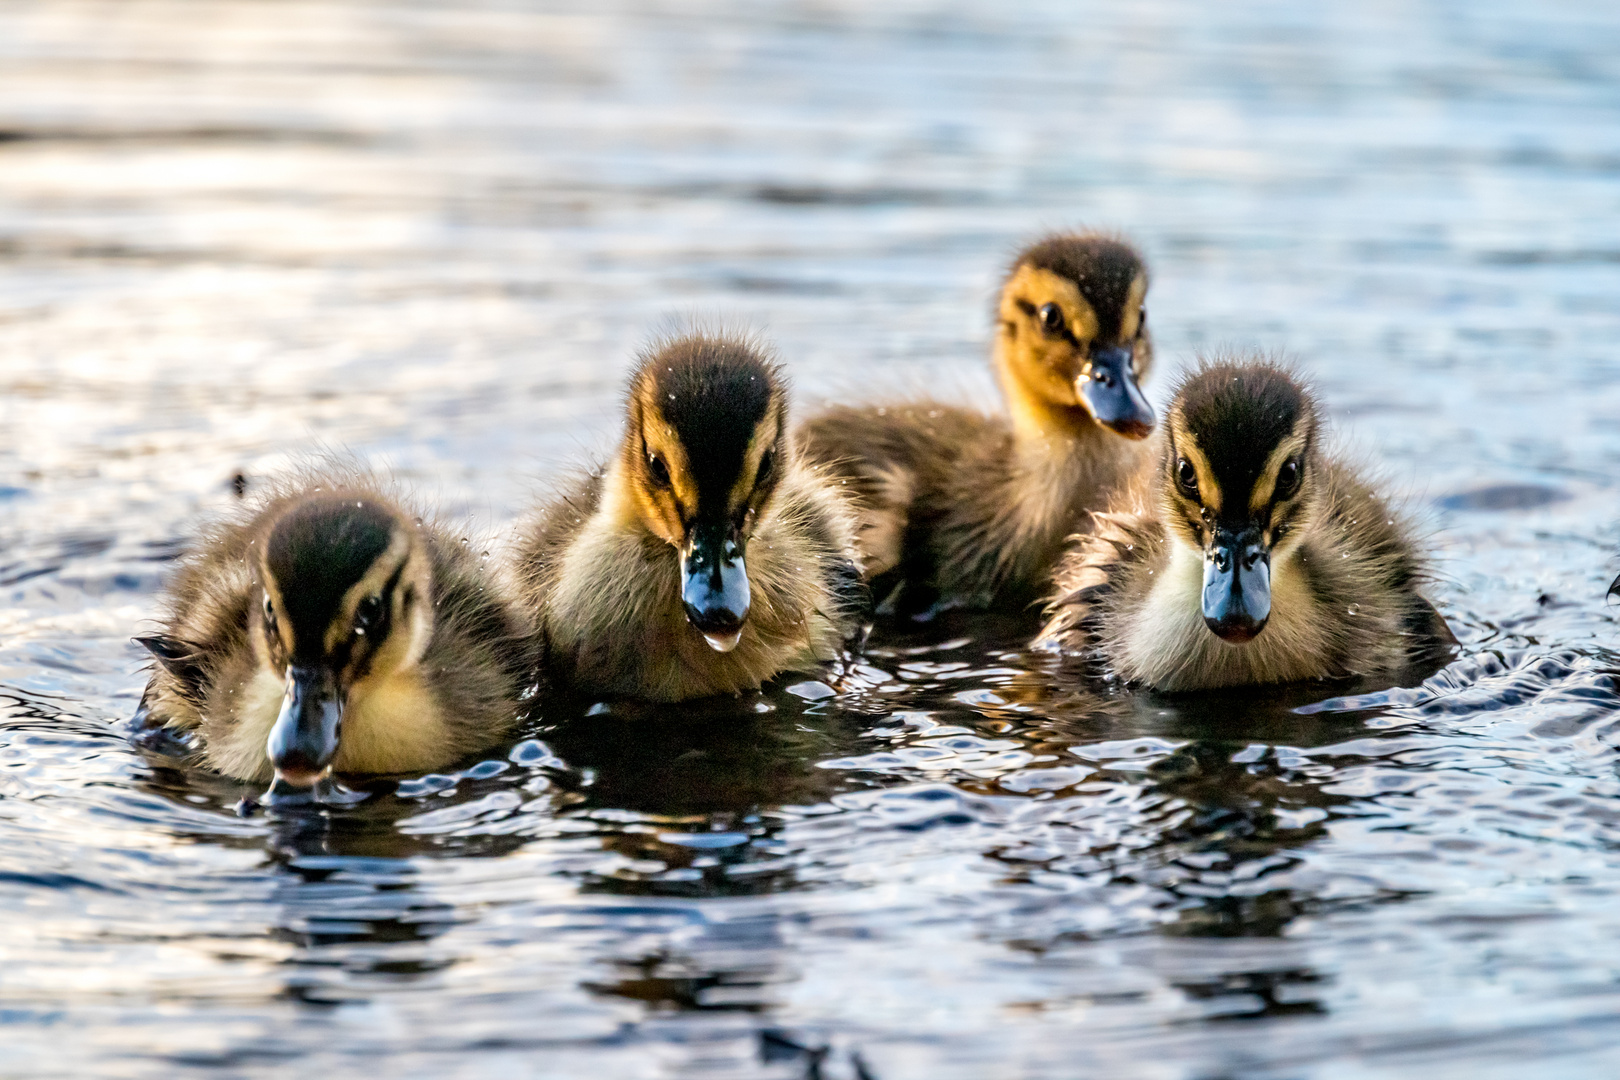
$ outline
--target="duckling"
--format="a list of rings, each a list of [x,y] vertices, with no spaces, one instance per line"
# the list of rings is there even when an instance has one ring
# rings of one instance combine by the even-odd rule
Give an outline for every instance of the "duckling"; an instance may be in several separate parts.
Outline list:
[[[866,598],[856,562],[853,515],[836,486],[802,462],[788,438],[786,388],[781,370],[760,346],[733,337],[693,334],[645,351],[630,380],[624,433],[618,452],[579,487],[543,509],[527,529],[516,560],[523,598],[540,626],[547,675],[584,692],[670,702],[752,689],[781,671],[805,668],[833,658],[846,640],[858,633]]]
[[[534,671],[532,630],[461,540],[407,512],[359,475],[336,474],[282,486],[209,534],[183,560],[170,587],[163,631],[137,639],[156,660],[136,721],[137,727],[156,725],[197,737],[203,763],[232,777],[310,788],[330,773],[400,773],[438,769],[501,740],[517,718],[519,697]]]
[[[1441,653],[1456,642],[1441,616],[1418,591],[1427,565],[1408,528],[1372,488],[1320,447],[1319,409],[1312,393],[1284,367],[1253,359],[1207,363],[1185,376],[1174,395],[1157,457],[1062,560],[1037,647],[1091,656],[1128,681],[1170,691],[1336,678],[1391,671]]]
[[[1151,365],[1153,354],[1144,307],[1149,275],[1139,254],[1126,242],[1091,233],[1049,236],[1019,253],[1004,281],[999,300],[993,362],[1009,411],[1002,416],[925,400],[885,406],[834,407],[806,421],[797,436],[806,456],[831,470],[856,495],[863,566],[884,609],[915,617],[946,607],[1021,609],[1041,597],[1065,541],[1131,472],[1140,455],[1135,444],[1151,432],[1155,418],[1137,383]]]

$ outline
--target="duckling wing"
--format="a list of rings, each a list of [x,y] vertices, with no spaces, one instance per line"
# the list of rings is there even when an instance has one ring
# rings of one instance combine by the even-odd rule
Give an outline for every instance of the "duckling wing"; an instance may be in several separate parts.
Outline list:
[[[544,504],[520,530],[521,538],[515,556],[516,571],[521,581],[526,603],[536,608],[550,588],[556,564],[599,507],[605,480],[605,469],[598,468],[579,479],[575,485]]]
[[[1035,648],[1079,656],[1093,654],[1114,629],[1143,604],[1157,569],[1162,569],[1165,557],[1163,529],[1143,506],[1126,503],[1115,512],[1091,514],[1091,531],[1075,537],[1052,575],[1052,588],[1044,609],[1046,621],[1034,643]]]
[[[222,672],[229,670],[243,677],[254,666],[247,630],[251,582],[239,537],[226,530],[223,541],[202,543],[182,564],[171,583],[168,600],[169,611],[163,631],[135,639],[156,661],[141,705],[145,720],[150,723],[185,729],[200,726],[211,696],[219,689]]]
[[[202,700],[206,667],[201,647],[174,636],[162,634],[134,637],[134,642],[145,648],[164,671],[176,681],[176,690],[189,699],[198,702]]]
[[[856,511],[857,538],[863,570],[876,598],[888,597],[891,605],[899,603],[900,591],[911,593],[902,604],[907,611],[930,606],[934,573],[933,525],[952,491],[952,478],[966,450],[976,444],[990,420],[974,411],[921,400],[896,406],[834,407],[806,420],[796,431],[799,448],[809,463],[849,495]]]
[[[1414,652],[1423,657],[1447,653],[1460,644],[1444,618],[1430,601],[1421,596],[1414,596],[1411,610],[1408,616],[1406,630],[1414,640]]]
[[[434,632],[418,669],[434,702],[443,757],[450,761],[486,747],[505,736],[518,719],[520,692],[538,677],[538,642],[530,620],[509,594],[506,582],[488,573],[477,555],[454,535],[434,529],[428,533],[428,548],[432,562],[434,601]]]
[[[1342,547],[1364,559],[1369,572],[1356,582],[1364,590],[1375,590],[1380,584],[1392,601],[1411,661],[1448,660],[1450,651],[1459,644],[1439,610],[1417,590],[1430,578],[1430,556],[1410,522],[1343,461],[1335,460],[1328,463],[1329,514],[1333,515]]]

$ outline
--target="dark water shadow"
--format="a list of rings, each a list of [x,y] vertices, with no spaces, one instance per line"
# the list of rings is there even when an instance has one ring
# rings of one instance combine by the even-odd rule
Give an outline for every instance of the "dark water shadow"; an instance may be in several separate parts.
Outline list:
[[[1356,799],[1327,792],[1334,772],[1299,753],[1359,736],[1380,737],[1364,721],[1398,699],[1377,696],[1392,686],[1418,686],[1427,671],[1419,667],[1388,678],[1198,694],[1158,694],[1077,675],[1060,661],[1024,650],[1032,619],[946,613],[927,623],[881,628],[866,652],[824,672],[786,676],[754,694],[668,706],[541,696],[523,727],[524,740],[435,775],[350,781],[367,798],[355,806],[260,812],[260,829],[194,839],[265,850],[267,867],[305,882],[374,872],[379,860],[405,867],[421,857],[500,858],[567,824],[571,837],[592,842],[603,858],[572,872],[582,893],[689,900],[763,895],[818,887],[799,873],[807,854],[786,838],[786,807],[828,808],[844,794],[945,784],[966,799],[938,820],[974,822],[984,806],[1023,801],[1052,816],[1126,796],[1146,806],[1129,845],[1095,846],[1034,859],[1021,841],[994,840],[982,851],[1015,887],[1045,874],[1105,875],[1115,887],[1149,884],[1161,895],[1161,933],[1193,937],[1274,937],[1322,903],[1296,887],[1264,888],[1264,879],[1286,874],[1336,816],[1366,812]],[[652,955],[624,960],[628,997],[662,994],[674,1001],[736,980],[680,958]],[[148,789],[195,808],[199,791],[224,814],[252,788],[170,764],[152,768]],[[971,764],[943,773],[914,765],[923,753],[956,752]],[[971,763],[996,752],[1017,755],[1003,772],[975,770]],[[383,919],[376,940],[396,932]]]

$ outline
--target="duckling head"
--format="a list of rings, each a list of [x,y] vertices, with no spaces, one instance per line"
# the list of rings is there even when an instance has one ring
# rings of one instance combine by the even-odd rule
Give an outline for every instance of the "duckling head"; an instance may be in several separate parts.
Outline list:
[[[1203,618],[1211,631],[1229,643],[1242,644],[1260,635],[1270,617],[1273,570],[1287,559],[1314,518],[1318,500],[1316,444],[1318,429],[1316,402],[1287,370],[1267,362],[1218,362],[1201,367],[1184,378],[1170,406],[1165,455],[1161,464],[1162,512],[1171,539],[1199,550],[1203,560],[1201,601]]]
[[[637,513],[647,529],[677,549],[680,565],[680,593],[686,619],[716,651],[727,652],[737,645],[750,610],[751,594],[746,565],[747,545],[757,523],[766,512],[788,463],[784,383],[778,367],[757,347],[743,339],[697,334],[670,341],[645,356],[632,378],[626,436],[619,461]]]
[[[331,492],[300,499],[273,520],[257,546],[258,605],[250,614],[250,634],[262,662],[285,677],[285,694],[266,746],[278,779],[297,787],[312,787],[330,768],[339,747],[344,707],[368,686],[418,662],[432,634],[431,560],[416,528],[398,509],[366,493]]]
[[[1052,235],[1021,252],[1004,282],[999,303],[997,365],[1004,386],[1015,407],[1041,417],[1059,417],[1062,424],[1091,421],[1134,440],[1149,435],[1156,419],[1138,384],[1153,359],[1144,306],[1149,277],[1139,254],[1125,242],[1095,234]]]

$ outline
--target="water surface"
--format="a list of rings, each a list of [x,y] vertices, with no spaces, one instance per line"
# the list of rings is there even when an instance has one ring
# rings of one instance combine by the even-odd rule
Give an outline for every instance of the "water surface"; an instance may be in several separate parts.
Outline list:
[[[703,1077],[1610,1077],[1620,1059],[1620,801],[1614,616],[1602,596],[1616,568],[1620,402],[1620,13],[1601,3],[1226,4],[605,2],[552,4],[141,2],[6,4],[0,22],[0,1075]],[[230,507],[232,475],[265,476],[312,449],[347,448],[470,520],[469,539],[494,552],[550,479],[612,445],[619,387],[635,346],[680,317],[767,330],[809,403],[917,388],[983,400],[989,307],[1001,265],[1035,231],[1078,223],[1127,230],[1153,264],[1154,398],[1197,352],[1244,346],[1287,351],[1319,384],[1342,444],[1385,478],[1425,522],[1438,552],[1434,597],[1465,644],[1455,665],[1371,699],[1354,685],[1175,698],[1053,679],[1016,620],[964,619],[876,635],[866,656],[712,707],[542,716],[520,743],[449,773],[377,784],[358,808],[321,815],[236,813],[246,787],[137,753],[119,734],[143,681],[133,634],[153,615],[166,567],[202,518]]]

